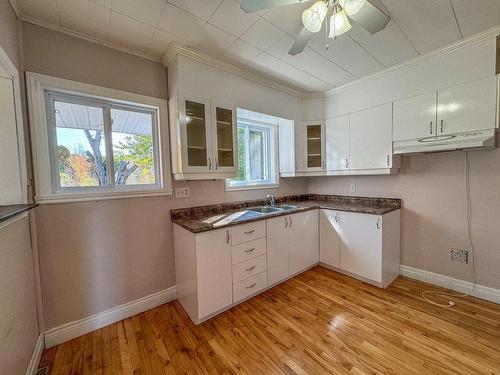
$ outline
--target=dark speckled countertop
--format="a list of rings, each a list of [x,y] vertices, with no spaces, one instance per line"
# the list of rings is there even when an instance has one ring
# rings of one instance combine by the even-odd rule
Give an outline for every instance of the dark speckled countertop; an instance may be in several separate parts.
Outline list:
[[[35,203],[32,203],[28,204],[24,204],[10,205],[0,206],[0,222],[5,221],[23,213],[37,206],[37,204]]]
[[[266,200],[257,200],[236,202],[194,207],[171,210],[171,216],[172,222],[194,233],[198,233],[244,223],[316,209],[325,209],[381,215],[397,210],[401,208],[401,199],[385,198],[359,197],[329,195],[307,194],[276,198],[276,205],[285,204],[297,206],[297,208],[281,211],[263,214],[248,212],[244,214],[237,219],[226,225],[216,226],[204,222],[208,219],[215,216],[222,215],[216,222],[236,212],[244,211],[249,208],[266,205]]]

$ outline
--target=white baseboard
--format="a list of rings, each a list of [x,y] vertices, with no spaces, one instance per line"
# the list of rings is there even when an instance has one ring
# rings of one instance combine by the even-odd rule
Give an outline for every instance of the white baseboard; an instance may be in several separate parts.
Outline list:
[[[45,347],[44,344],[44,334],[42,331],[38,337],[37,341],[33,350],[31,358],[26,371],[24,375],[35,375],[37,371],[41,356]]]
[[[470,282],[435,273],[419,269],[404,265],[400,265],[400,272],[401,275],[431,284],[446,288],[461,293],[466,293],[472,296],[500,304],[500,289],[498,289],[476,284],[473,289],[473,284]]]
[[[174,286],[167,289],[113,308],[97,314],[47,330],[45,333],[45,346],[49,348],[91,332],[150,309],[171,301],[176,298],[176,287]]]

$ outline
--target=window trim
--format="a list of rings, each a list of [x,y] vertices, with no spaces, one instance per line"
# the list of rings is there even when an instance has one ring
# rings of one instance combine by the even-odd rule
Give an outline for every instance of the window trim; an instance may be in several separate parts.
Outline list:
[[[279,125],[240,117],[237,117],[236,129],[238,130],[239,123],[244,124],[250,127],[264,127],[272,129],[271,140],[269,140],[271,150],[268,150],[274,161],[274,167],[269,165],[269,171],[271,174],[271,178],[274,182],[267,181],[263,183],[258,183],[235,185],[231,185],[231,179],[226,179],[225,187],[225,191],[251,190],[258,189],[274,189],[279,188],[279,149],[278,151],[279,141],[278,126]]]
[[[63,79],[30,72],[26,72],[26,76],[28,92],[28,105],[33,155],[33,162],[36,193],[35,199],[39,203],[56,203],[114,199],[132,197],[171,195],[172,191],[169,156],[167,103],[167,99],[160,99]],[[130,185],[117,188],[108,186],[96,187],[81,187],[56,189],[53,170],[50,142],[53,138],[49,137],[50,127],[47,116],[49,103],[45,100],[49,92],[56,96],[76,97],[88,102],[105,101],[117,107],[135,108],[140,110],[149,109],[155,113],[155,119],[153,129],[155,142],[157,143],[156,155],[157,169],[157,185]]]

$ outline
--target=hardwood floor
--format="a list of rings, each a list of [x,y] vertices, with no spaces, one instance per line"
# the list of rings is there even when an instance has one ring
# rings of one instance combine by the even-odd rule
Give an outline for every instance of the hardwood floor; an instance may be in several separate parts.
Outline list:
[[[385,291],[318,266],[198,326],[193,324],[176,301],[163,305],[45,351],[39,367],[50,365],[50,374],[196,374],[200,373],[225,374],[241,373],[248,374],[446,374],[500,374],[500,306],[474,298],[454,299],[457,305],[452,309],[445,309],[423,302],[420,292],[433,287],[401,276]],[[436,297],[436,301],[444,302],[448,299]]]

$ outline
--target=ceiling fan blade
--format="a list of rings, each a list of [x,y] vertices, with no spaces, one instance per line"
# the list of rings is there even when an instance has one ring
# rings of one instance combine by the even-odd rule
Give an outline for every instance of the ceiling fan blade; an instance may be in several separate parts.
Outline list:
[[[350,18],[365,29],[372,34],[374,34],[384,29],[391,19],[390,17],[373,5],[367,0],[365,4],[360,11],[352,15],[347,14]]]
[[[241,4],[241,9],[248,13],[257,11],[262,10],[269,9],[282,6],[294,4],[303,2],[305,0],[243,0]]]
[[[304,27],[298,36],[288,52],[288,54],[293,56],[303,51],[310,39],[313,37],[314,33],[313,33],[309,31]]]

